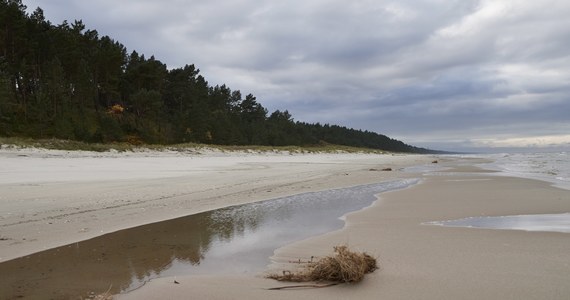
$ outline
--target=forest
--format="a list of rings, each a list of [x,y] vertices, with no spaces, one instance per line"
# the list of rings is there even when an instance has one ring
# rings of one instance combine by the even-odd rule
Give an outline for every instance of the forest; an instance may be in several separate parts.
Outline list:
[[[270,112],[251,94],[244,95],[238,90],[232,90],[226,85],[210,85],[193,64],[171,69],[153,56],[147,58],[135,51],[129,52],[124,45],[108,36],[100,36],[96,30],[87,29],[81,20],[55,25],[45,19],[42,8],[37,8],[31,13],[26,12],[27,7],[19,0],[0,0],[0,136],[67,139],[93,143],[127,142],[133,144],[170,144],[191,142],[224,145],[259,145],[280,146],[291,145],[302,146],[330,144],[371,148],[389,151],[425,153],[431,150],[411,146],[378,133],[347,128],[343,126],[295,121],[287,110]]]

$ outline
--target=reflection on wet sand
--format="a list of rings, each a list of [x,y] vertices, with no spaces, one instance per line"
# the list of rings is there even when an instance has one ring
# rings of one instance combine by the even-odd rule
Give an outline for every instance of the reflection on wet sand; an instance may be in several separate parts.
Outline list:
[[[57,248],[0,264],[0,273],[9,275],[3,278],[0,284],[0,298],[5,299],[15,298],[46,299],[60,299],[79,295],[86,297],[91,292],[104,292],[111,286],[112,292],[118,292],[130,286],[133,281],[141,281],[154,276],[169,267],[175,259],[197,265],[208,250],[214,232],[220,232],[219,238],[232,236],[233,232],[223,232],[229,230],[238,230],[239,227],[221,226],[212,221],[208,212],[181,219],[138,227],[113,233],[89,240]]]
[[[370,205],[375,199],[374,194],[408,186],[418,181],[412,179],[304,194],[217,210],[119,231],[89,240],[41,252],[0,264],[0,299],[75,299],[86,298],[92,293],[101,293],[110,289],[113,294],[133,289],[156,277],[180,274],[201,274],[248,273],[260,271],[268,264],[274,249],[293,241],[328,232],[342,227],[344,223],[338,218],[347,213]]]
[[[566,213],[562,214],[548,214],[526,215],[501,216],[495,217],[473,217],[456,220],[443,221],[439,221],[424,223],[427,225],[437,225],[451,227],[465,227],[472,228],[495,229],[516,230],[557,232],[570,233],[570,213]]]

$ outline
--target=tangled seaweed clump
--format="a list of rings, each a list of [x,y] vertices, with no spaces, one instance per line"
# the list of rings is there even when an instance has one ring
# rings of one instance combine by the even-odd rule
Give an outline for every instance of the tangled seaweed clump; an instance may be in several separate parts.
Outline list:
[[[352,251],[346,246],[336,246],[334,249],[335,255],[325,257],[315,262],[310,262],[306,267],[306,269],[296,273],[286,271],[281,275],[274,274],[267,277],[273,279],[280,281],[298,282],[321,281],[340,283],[352,283],[361,281],[365,275],[378,269],[377,259],[364,252],[356,252]]]
[[[115,298],[109,293],[107,292],[102,294],[97,295],[92,299],[96,300],[111,300]]]

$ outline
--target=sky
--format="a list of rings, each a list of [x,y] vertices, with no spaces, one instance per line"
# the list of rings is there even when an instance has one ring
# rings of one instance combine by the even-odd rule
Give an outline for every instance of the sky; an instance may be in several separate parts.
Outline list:
[[[193,63],[211,85],[224,84],[245,94],[252,93],[268,111],[288,110],[297,121],[328,123],[377,132],[416,146],[453,151],[502,152],[507,151],[570,151],[570,16],[570,1],[564,0],[322,0],[211,0],[96,0],[23,0],[31,13],[38,5],[53,24],[82,19],[85,25],[124,44],[128,50],[155,57],[172,69]]]

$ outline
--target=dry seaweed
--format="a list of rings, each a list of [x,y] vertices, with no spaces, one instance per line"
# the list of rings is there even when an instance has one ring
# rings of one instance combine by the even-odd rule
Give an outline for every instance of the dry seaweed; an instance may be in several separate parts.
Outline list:
[[[111,292],[112,284],[107,291],[103,293],[95,295],[96,294],[92,294],[88,299],[99,300],[111,300],[114,298]]]
[[[364,252],[356,252],[349,250],[347,246],[336,246],[334,249],[334,255],[325,257],[315,262],[311,262],[306,265],[305,269],[298,272],[283,271],[283,275],[275,274],[269,275],[268,278],[274,279],[279,281],[298,282],[322,281],[338,283],[352,283],[361,281],[365,275],[374,271],[377,269],[377,259]]]

